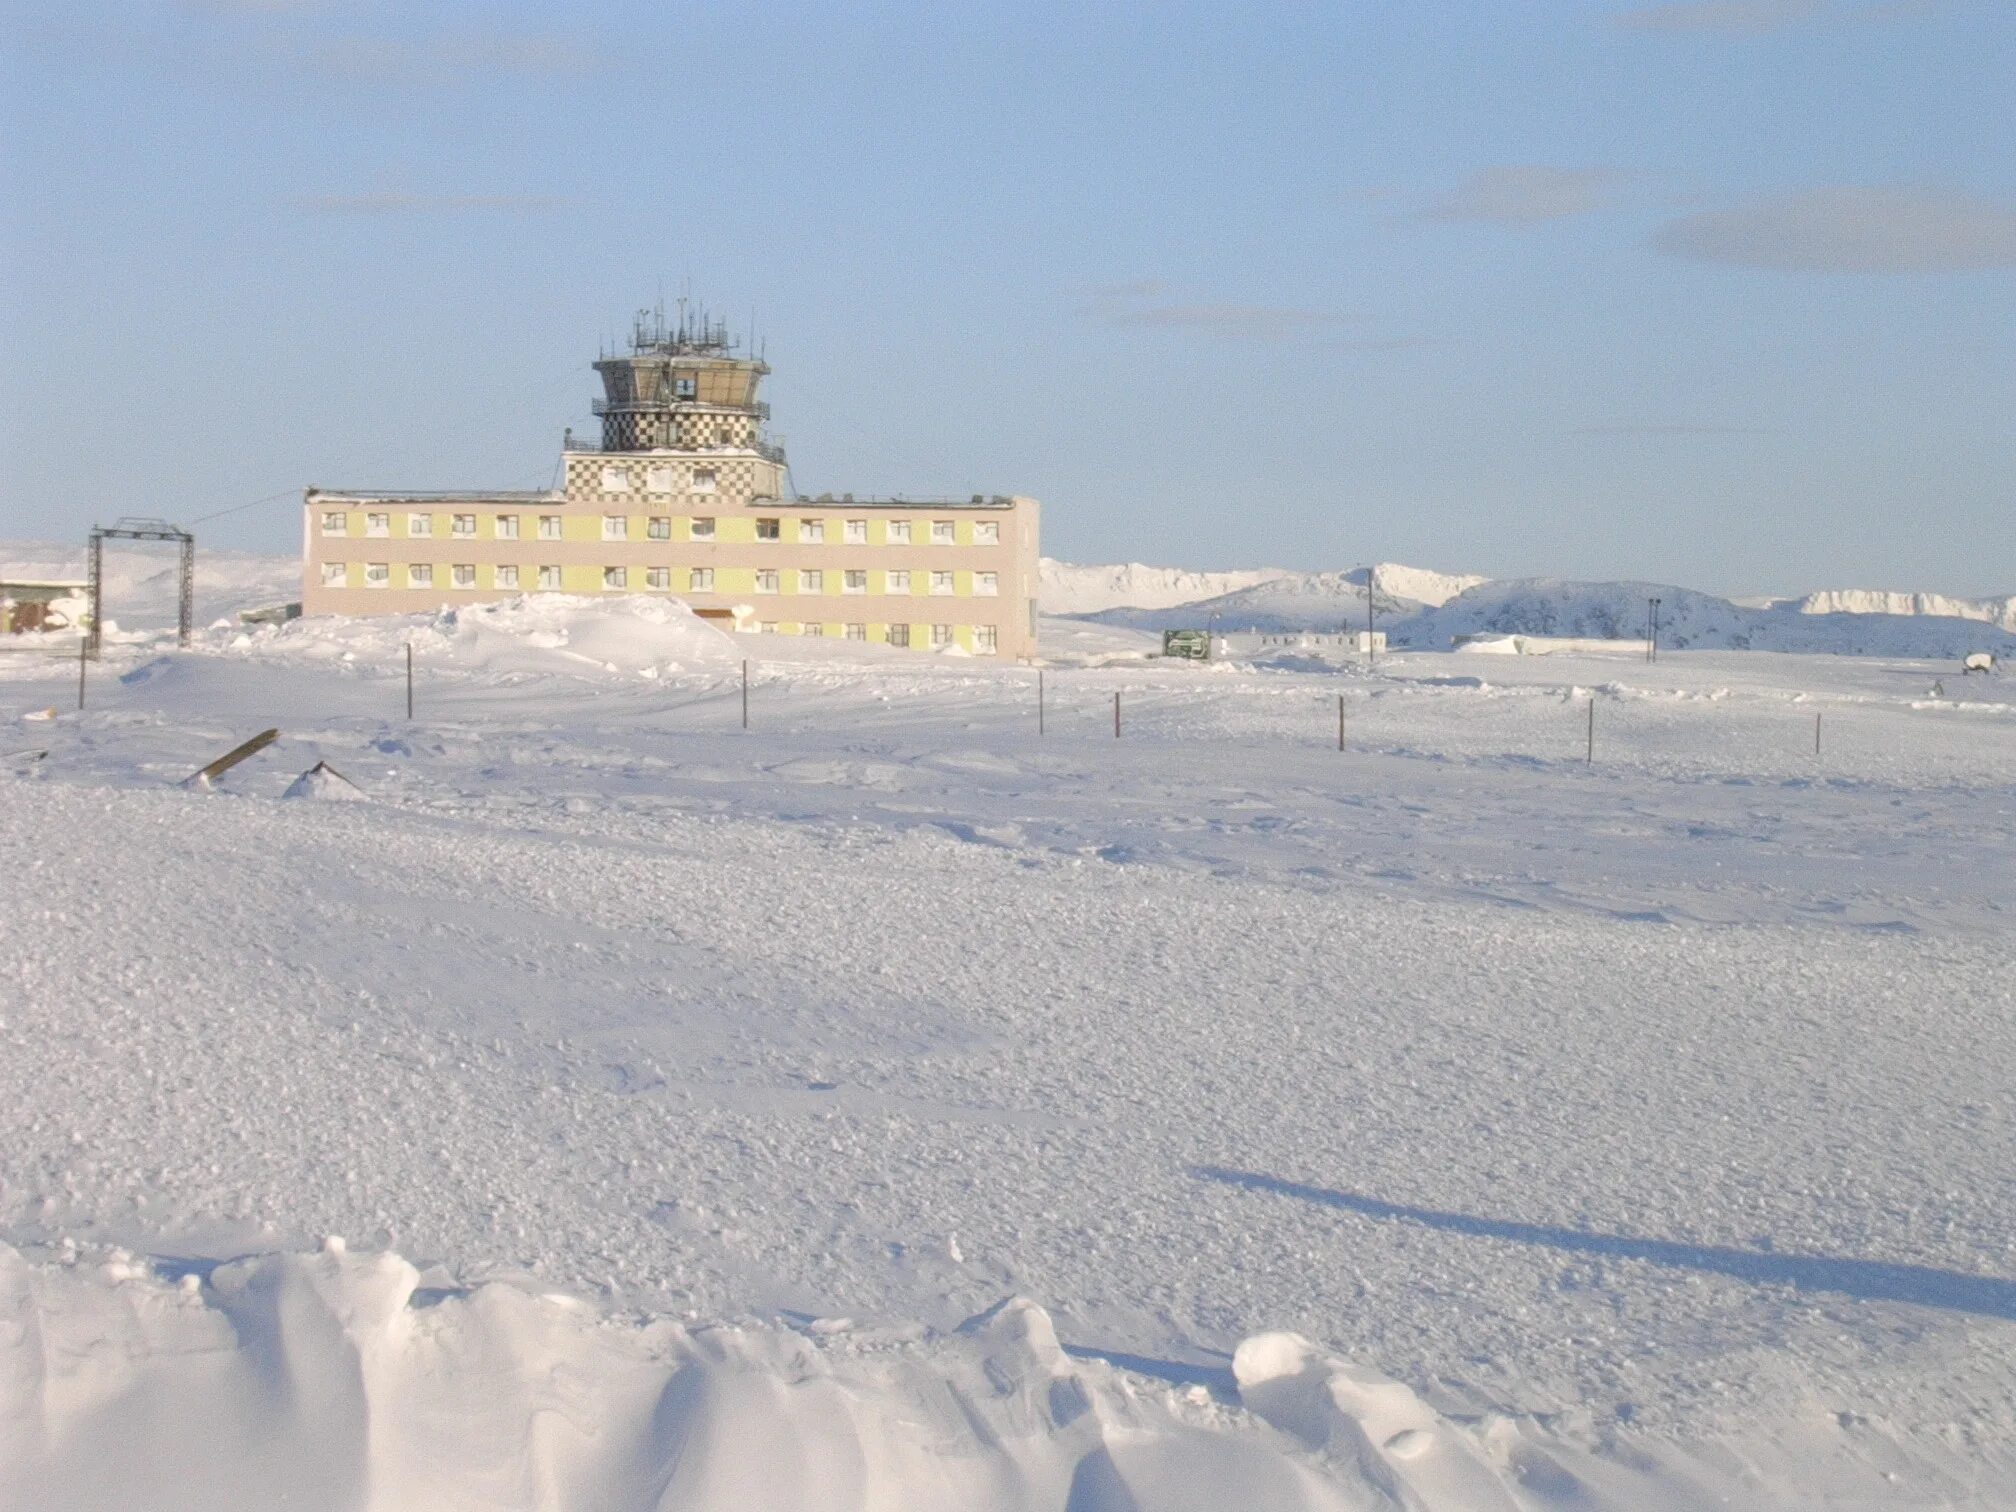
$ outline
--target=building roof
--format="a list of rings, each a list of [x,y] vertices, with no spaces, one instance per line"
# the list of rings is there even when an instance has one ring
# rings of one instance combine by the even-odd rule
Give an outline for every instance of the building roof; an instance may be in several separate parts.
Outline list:
[[[322,488],[309,487],[304,495],[310,502],[336,500],[356,502],[413,503],[500,502],[559,502],[563,496],[554,490],[407,491]]]

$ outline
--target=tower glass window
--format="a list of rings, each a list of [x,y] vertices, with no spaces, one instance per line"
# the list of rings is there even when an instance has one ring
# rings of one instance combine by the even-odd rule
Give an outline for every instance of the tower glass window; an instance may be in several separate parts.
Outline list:
[[[906,545],[912,543],[912,522],[907,520],[892,520],[887,523],[887,538],[890,545]]]
[[[800,593],[815,594],[823,592],[823,572],[818,569],[801,569],[798,576],[798,588]]]
[[[886,633],[886,642],[892,646],[907,648],[911,643],[911,628],[908,623],[888,625]]]
[[[765,568],[755,571],[755,592],[765,594],[774,594],[779,592],[779,575],[777,569]]]
[[[610,566],[603,569],[602,581],[604,590],[622,590],[627,588],[628,584],[627,568],[622,566]]]
[[[646,491],[653,493],[669,493],[673,491],[674,483],[674,468],[669,464],[652,464],[647,467],[646,480]]]
[[[867,590],[867,574],[866,570],[850,569],[843,573],[843,592],[847,594],[865,594]]]
[[[517,589],[520,585],[519,567],[514,564],[499,564],[493,570],[493,584],[498,589]]]
[[[600,474],[600,487],[604,493],[626,493],[630,491],[630,481],[627,467],[615,464],[603,465]]]
[[[666,567],[651,567],[646,570],[646,588],[657,590],[668,590],[670,586],[670,569]]]
[[[974,626],[972,631],[974,651],[984,654],[995,654],[998,650],[998,628],[992,625]]]
[[[975,522],[973,529],[973,541],[976,546],[987,546],[998,545],[1000,540],[1000,524],[995,521]]]
[[[654,540],[669,540],[671,535],[671,521],[669,517],[651,517],[648,522],[647,529],[648,538]]]
[[[619,515],[604,515],[602,522],[602,539],[606,541],[615,541],[627,539],[627,517]]]
[[[933,649],[940,649],[949,646],[953,643],[953,627],[948,624],[932,624],[930,631],[930,644]]]
[[[865,623],[847,623],[844,628],[844,638],[849,641],[864,642],[867,638],[867,628]]]
[[[803,543],[823,543],[825,539],[825,525],[823,520],[807,519],[798,522],[797,533],[798,540]]]
[[[455,537],[470,538],[476,536],[476,515],[459,513],[453,515],[451,521],[451,535]]]
[[[689,591],[712,591],[714,587],[714,568],[691,568],[689,575]]]
[[[454,564],[451,568],[451,580],[453,588],[472,591],[476,586],[476,569],[474,564]]]
[[[339,562],[324,562],[321,568],[321,586],[340,588],[345,586],[347,581],[347,564]]]
[[[973,592],[980,596],[998,596],[998,586],[999,580],[997,572],[976,572],[973,576]]]
[[[845,521],[843,540],[846,545],[866,545],[868,540],[868,525],[866,519],[854,519]]]
[[[712,494],[718,491],[718,478],[716,470],[712,467],[694,468],[692,476],[691,492],[698,494]]]
[[[759,517],[756,521],[756,540],[761,541],[777,541],[781,539],[781,523],[779,519]]]
[[[369,537],[386,537],[390,535],[390,518],[389,513],[371,512],[366,514],[365,523],[365,534]]]
[[[415,563],[407,566],[407,581],[410,588],[429,588],[433,586],[433,565],[428,563]]]
[[[911,572],[899,569],[886,572],[886,591],[893,595],[907,595],[911,593]]]
[[[364,571],[364,580],[366,588],[385,588],[389,586],[390,575],[388,563],[366,563]]]
[[[949,595],[955,592],[954,572],[949,571],[934,571],[930,575],[930,585],[929,590],[932,595]]]

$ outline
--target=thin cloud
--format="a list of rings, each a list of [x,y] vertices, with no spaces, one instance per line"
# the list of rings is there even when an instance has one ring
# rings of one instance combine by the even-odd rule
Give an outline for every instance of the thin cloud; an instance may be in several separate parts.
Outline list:
[[[1627,437],[1680,437],[1749,436],[1778,434],[1773,428],[1724,424],[1617,422],[1573,426],[1568,433],[1576,436]]]
[[[301,196],[293,201],[299,207],[319,214],[377,216],[417,215],[490,211],[526,212],[552,209],[565,202],[555,197],[525,195],[435,195],[393,191],[375,191],[362,193]]]
[[[1951,9],[1953,0],[1873,0],[1851,5],[1831,4],[1823,0],[1688,0],[1637,8],[1610,17],[1611,24],[1625,30],[1655,33],[1761,35],[1813,23],[1875,24],[1922,19]]]
[[[1760,34],[1780,30],[1817,17],[1823,10],[1822,0],[1688,0],[1684,3],[1670,3],[1638,8],[1613,17],[1612,24],[1626,30],[1651,32]]]
[[[1656,233],[1652,243],[1663,252],[1696,261],[1755,269],[1857,273],[1906,273],[2016,268],[2016,202],[1991,200],[1940,189],[1903,186],[1844,186],[1762,198],[1734,208],[1692,214],[1670,222]]]
[[[530,35],[458,33],[417,40],[358,35],[335,39],[307,49],[303,60],[314,70],[350,83],[414,85],[472,81],[485,78],[560,78],[587,74],[599,63],[594,51],[570,39]]]
[[[1530,225],[1588,213],[1606,205],[1612,189],[1625,175],[1613,167],[1571,168],[1536,165],[1504,165],[1487,168],[1475,174],[1446,201],[1417,212],[1414,218],[1427,221],[1474,222],[1502,225]]]

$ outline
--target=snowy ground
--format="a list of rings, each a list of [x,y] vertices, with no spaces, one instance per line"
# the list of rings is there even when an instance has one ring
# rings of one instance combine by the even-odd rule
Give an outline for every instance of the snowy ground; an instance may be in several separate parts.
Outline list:
[[[1006,1508],[2016,1506],[2016,1191],[2011,1188],[2016,936],[2016,684],[1917,662],[1740,653],[1522,659],[1407,653],[1362,666],[1179,667],[1140,660],[1146,636],[1055,621],[1041,736],[1034,669],[714,637],[666,610],[542,607],[425,623],[312,624],[111,647],[78,716],[71,667],[0,659],[0,981],[0,1318],[0,1505],[277,1505],[324,1507],[830,1506]],[[174,784],[230,744],[274,724],[284,737],[207,793]],[[318,758],[356,782],[369,803],[279,799]],[[417,718],[404,719],[403,644],[419,664]],[[745,733],[737,661],[755,653]]]

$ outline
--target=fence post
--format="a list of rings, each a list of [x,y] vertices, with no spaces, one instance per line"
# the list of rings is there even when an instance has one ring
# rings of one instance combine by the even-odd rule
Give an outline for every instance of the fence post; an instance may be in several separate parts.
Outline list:
[[[1114,735],[1116,739],[1121,737],[1121,693],[1116,690],[1114,694]]]
[[[406,716],[410,722],[414,714],[413,659],[412,645],[410,641],[405,644],[406,696]]]
[[[749,726],[748,683],[748,663],[745,658],[741,663],[741,728],[746,731]]]
[[[1588,706],[1587,745],[1586,764],[1593,764],[1594,733],[1595,727],[1595,699],[1592,693]]]
[[[1814,730],[1814,753],[1817,758],[1821,753],[1821,714],[1816,712]]]
[[[1345,700],[1343,695],[1339,694],[1337,699],[1338,711],[1338,750],[1342,753],[1346,748],[1346,725]]]
[[[1039,668],[1038,679],[1038,697],[1039,737],[1045,734],[1045,695],[1044,672]]]
[[[82,711],[85,706],[86,682],[86,672],[88,661],[89,637],[80,640],[78,675],[78,710]]]

